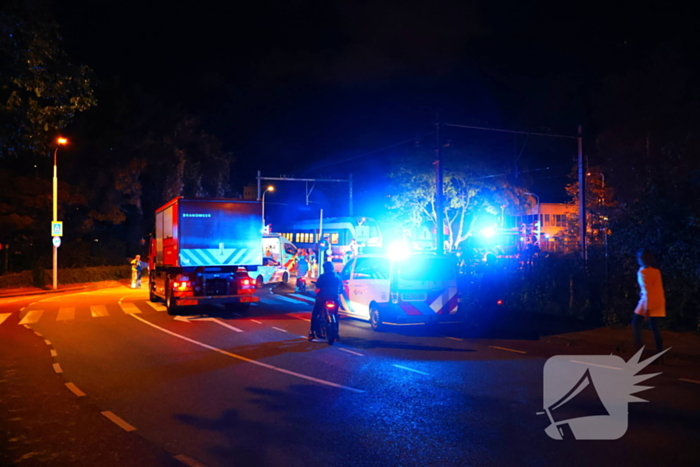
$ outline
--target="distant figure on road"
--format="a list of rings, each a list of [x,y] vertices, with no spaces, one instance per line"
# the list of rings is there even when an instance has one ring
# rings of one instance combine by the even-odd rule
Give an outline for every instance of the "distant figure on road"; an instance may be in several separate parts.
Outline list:
[[[144,267],[144,263],[140,261],[141,256],[137,254],[131,262],[132,273],[131,284],[131,288],[141,288],[141,282],[142,272]]]
[[[359,247],[357,242],[353,237],[350,242],[349,247],[349,251],[352,259],[358,255]]]
[[[639,350],[642,346],[641,331],[642,323],[648,320],[651,329],[653,333],[657,353],[663,351],[663,344],[660,329],[660,318],[666,317],[665,298],[661,274],[654,256],[650,250],[646,249],[642,249],[637,254],[637,259],[640,266],[637,275],[640,291],[640,299],[635,310],[631,323],[633,329],[633,333],[635,345]]]

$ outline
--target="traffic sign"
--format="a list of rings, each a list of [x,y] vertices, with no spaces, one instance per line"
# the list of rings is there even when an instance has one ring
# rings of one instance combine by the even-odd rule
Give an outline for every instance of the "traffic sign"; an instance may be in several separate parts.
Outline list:
[[[61,244],[61,237],[57,236],[55,236],[52,238],[52,242],[54,246],[54,247],[58,248]]]
[[[51,235],[55,237],[59,237],[62,236],[63,231],[62,226],[62,222],[60,221],[52,221],[51,226]]]

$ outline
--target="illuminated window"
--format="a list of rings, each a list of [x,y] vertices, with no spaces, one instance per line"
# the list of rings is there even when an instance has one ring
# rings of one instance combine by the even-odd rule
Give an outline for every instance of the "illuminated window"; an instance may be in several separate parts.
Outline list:
[[[337,233],[332,233],[330,237],[331,243],[332,244],[338,244],[339,240],[339,234]]]

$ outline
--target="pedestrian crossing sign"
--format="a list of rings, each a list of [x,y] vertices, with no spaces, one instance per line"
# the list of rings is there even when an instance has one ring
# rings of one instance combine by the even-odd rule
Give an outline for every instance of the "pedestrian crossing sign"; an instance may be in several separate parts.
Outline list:
[[[51,235],[52,237],[57,236],[62,236],[63,231],[62,226],[62,222],[60,221],[52,221],[51,226]]]

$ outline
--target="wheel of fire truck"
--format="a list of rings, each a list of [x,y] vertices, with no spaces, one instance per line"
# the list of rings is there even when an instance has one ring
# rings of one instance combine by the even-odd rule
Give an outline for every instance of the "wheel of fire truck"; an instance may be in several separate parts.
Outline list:
[[[169,283],[166,283],[166,292],[165,307],[166,305],[168,315],[173,316],[178,315],[179,308],[174,302],[172,295],[172,291]]]
[[[245,313],[249,311],[250,307],[250,303],[228,303],[230,304],[225,304],[224,307],[227,312],[232,312]]]
[[[381,319],[381,314],[379,308],[376,303],[370,303],[370,324],[372,329],[376,332],[382,332],[385,327]]]
[[[255,283],[256,288],[258,288],[259,289],[263,287],[264,283],[263,277],[261,275],[256,278]]]
[[[151,279],[149,282],[149,300],[153,303],[155,303],[161,301],[159,297],[155,294],[155,280]]]
[[[282,283],[286,285],[289,281],[289,274],[285,272],[283,275],[282,282]]]

